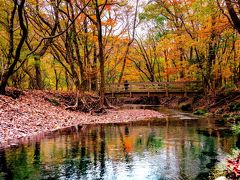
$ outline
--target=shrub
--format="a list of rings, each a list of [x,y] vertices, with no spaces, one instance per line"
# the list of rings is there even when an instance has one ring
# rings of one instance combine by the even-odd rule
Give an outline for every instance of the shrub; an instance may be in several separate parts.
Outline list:
[[[196,115],[205,115],[208,111],[205,109],[200,109],[196,110],[193,114]]]
[[[234,125],[233,124],[232,129],[235,135],[236,133],[237,135],[240,134],[240,124],[236,124],[238,125]]]
[[[212,173],[212,177],[213,176],[215,180],[217,177],[224,176],[228,179],[233,179],[235,180],[240,179],[240,151],[238,150],[234,150],[232,154],[230,155],[225,159],[224,159],[219,163],[217,165],[213,171]]]
[[[226,168],[226,177],[230,179],[239,179],[240,177],[240,154],[238,151],[238,155],[237,153],[236,157],[232,157],[231,159],[231,157],[226,160],[227,161]]]

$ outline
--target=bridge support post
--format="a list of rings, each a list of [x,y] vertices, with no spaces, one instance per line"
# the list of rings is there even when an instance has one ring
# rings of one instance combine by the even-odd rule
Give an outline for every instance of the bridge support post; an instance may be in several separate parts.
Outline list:
[[[187,92],[185,90],[184,95],[184,97],[187,97]]]
[[[187,97],[187,89],[185,85],[184,92],[184,97]]]
[[[148,97],[150,97],[150,92],[148,90]]]
[[[130,90],[130,98],[132,98],[132,92]]]
[[[165,83],[165,89],[167,98],[169,96],[168,87],[167,83],[166,85]]]

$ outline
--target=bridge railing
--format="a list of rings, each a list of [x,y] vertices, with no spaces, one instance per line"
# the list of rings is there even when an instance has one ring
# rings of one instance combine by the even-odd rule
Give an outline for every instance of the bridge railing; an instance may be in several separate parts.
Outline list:
[[[118,83],[110,84],[106,85],[106,92],[109,93],[129,92],[165,92],[167,96],[169,92],[197,92],[201,90],[202,86],[202,82],[200,81],[183,81],[181,82],[129,82],[128,89],[129,90],[125,90],[125,88],[124,83]]]

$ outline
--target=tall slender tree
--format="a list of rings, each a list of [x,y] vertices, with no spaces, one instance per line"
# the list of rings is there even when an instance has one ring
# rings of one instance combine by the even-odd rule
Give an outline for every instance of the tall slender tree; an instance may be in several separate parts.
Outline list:
[[[13,0],[11,1],[12,5],[12,9],[10,15],[10,20],[5,26],[7,30],[9,38],[9,45],[7,56],[7,66],[2,75],[0,87],[0,94],[4,94],[6,93],[6,89],[7,83],[10,77],[14,74],[16,66],[21,61],[20,57],[23,46],[28,34],[28,30],[25,23],[24,11],[25,7],[25,0],[17,1],[19,0]],[[19,32],[21,35],[20,39],[17,44],[16,49],[14,45],[16,43],[15,32],[14,34],[15,23],[18,23],[20,27],[20,31]]]

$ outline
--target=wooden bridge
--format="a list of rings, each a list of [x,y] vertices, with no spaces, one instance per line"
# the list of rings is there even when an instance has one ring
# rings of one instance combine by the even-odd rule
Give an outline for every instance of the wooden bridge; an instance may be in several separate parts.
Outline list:
[[[154,96],[161,96],[159,97],[168,96],[188,96],[195,95],[201,93],[203,93],[202,82],[200,81],[185,81],[181,82],[129,82],[128,89],[125,89],[124,83],[114,84],[110,84],[106,85],[106,91],[105,95],[114,97],[123,96],[135,97],[136,96],[149,96],[147,97]]]

